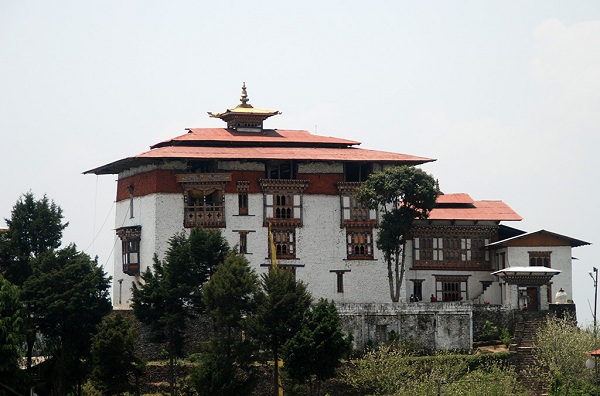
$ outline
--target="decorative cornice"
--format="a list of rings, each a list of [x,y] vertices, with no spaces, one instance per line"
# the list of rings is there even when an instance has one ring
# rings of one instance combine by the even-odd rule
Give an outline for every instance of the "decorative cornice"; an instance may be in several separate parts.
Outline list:
[[[340,194],[353,194],[360,189],[360,188],[363,184],[363,182],[338,182],[337,181],[336,186]]]
[[[259,179],[259,184],[263,192],[288,192],[303,193],[309,184],[309,180],[285,179]]]
[[[137,226],[133,226],[123,227],[116,229],[116,233],[119,237],[121,240],[126,239],[139,239],[141,236],[141,226],[139,225]]]
[[[411,230],[412,236],[417,237],[430,236],[441,237],[445,235],[456,236],[462,236],[466,237],[475,235],[480,236],[492,236],[497,230],[499,226],[493,225],[414,225]]]

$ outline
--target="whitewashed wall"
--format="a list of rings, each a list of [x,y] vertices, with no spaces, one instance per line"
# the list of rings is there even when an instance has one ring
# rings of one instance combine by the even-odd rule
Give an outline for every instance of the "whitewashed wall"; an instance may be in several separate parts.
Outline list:
[[[533,247],[509,247],[507,257],[507,266],[517,267],[518,266],[529,266],[529,251],[547,251],[551,252],[551,268],[563,271],[559,274],[552,277],[552,303],[554,303],[554,295],[561,287],[566,293],[568,299],[572,299],[573,294],[572,281],[572,248],[569,246],[537,246]]]

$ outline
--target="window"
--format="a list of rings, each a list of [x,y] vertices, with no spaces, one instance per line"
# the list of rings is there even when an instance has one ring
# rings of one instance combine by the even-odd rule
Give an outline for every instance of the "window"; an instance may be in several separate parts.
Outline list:
[[[347,230],[347,259],[373,259],[373,235],[372,230]]]
[[[275,229],[272,230],[274,243],[276,251],[276,255],[277,259],[295,258],[295,229],[287,230],[279,230]]]
[[[270,194],[266,195],[266,217],[270,219],[301,219],[301,195],[289,193],[278,193],[276,194]]]
[[[489,239],[478,237],[446,236],[439,237],[426,235],[413,238],[414,260],[413,266],[417,268],[421,267],[425,268],[440,267],[446,268],[451,267],[458,269],[486,269],[490,267],[489,251],[485,249],[485,245],[488,243]]]
[[[271,161],[266,164],[266,179],[297,179],[297,168],[296,164],[292,161]]]
[[[423,237],[425,238],[415,238],[414,241],[415,256],[415,260],[428,261],[442,261],[444,257],[443,245],[445,239],[441,238]]]
[[[467,288],[467,281],[469,276],[437,275],[436,277],[436,296],[438,300],[446,302],[451,301],[460,301],[468,299]]]
[[[236,185],[238,193],[238,215],[248,215],[248,201],[249,185],[249,181],[237,181]]]
[[[246,254],[248,253],[247,248],[247,238],[248,232],[239,232],[239,253],[242,254]]]
[[[186,191],[184,198],[184,206],[185,218],[184,223],[185,227],[195,227],[199,226],[208,227],[225,227],[224,207],[225,203],[223,190],[217,189],[192,189]]]
[[[116,230],[117,234],[121,240],[122,244],[122,262],[123,272],[129,275],[136,276],[140,274],[140,250],[141,230],[141,226],[134,226],[130,227],[123,227]]]
[[[349,272],[351,271],[349,270],[331,270],[329,271],[336,274],[336,289],[337,293],[344,293],[344,280],[343,282],[344,277],[344,273]]]
[[[414,296],[416,302],[421,301],[422,301],[422,291],[423,279],[410,279],[413,283],[413,298]]]
[[[551,266],[551,252],[547,251],[543,251],[541,252],[529,252],[529,260],[530,266],[541,266],[550,268]]]
[[[386,343],[388,338],[387,325],[383,324],[384,325],[376,325],[375,336],[375,340],[377,344],[379,344]]]
[[[244,192],[242,192],[238,194],[239,211],[239,215],[248,215],[248,193]]]
[[[376,223],[377,215],[377,211],[366,208],[361,205],[356,199],[353,195],[346,195],[342,197],[342,219],[343,223],[354,222],[367,222]]]
[[[371,163],[351,162],[346,162],[344,171],[345,181],[348,182],[361,182],[366,181],[368,177],[372,172],[372,168],[373,168]]]
[[[307,187],[309,182],[306,180],[280,180],[260,179],[259,183],[264,195],[264,211],[263,226],[270,224],[276,227],[282,228],[295,227],[302,227],[302,208],[303,192]]]

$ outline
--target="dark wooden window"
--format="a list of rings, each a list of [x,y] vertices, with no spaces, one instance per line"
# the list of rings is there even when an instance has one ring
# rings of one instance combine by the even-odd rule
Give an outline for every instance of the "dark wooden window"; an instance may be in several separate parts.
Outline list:
[[[296,247],[295,244],[295,230],[293,229],[280,230],[274,229],[272,231],[273,235],[273,239],[276,251],[276,257],[279,259],[291,258],[295,258]],[[269,248],[269,254],[270,252],[270,246]]]
[[[550,268],[551,266],[551,252],[547,251],[541,251],[539,252],[529,252],[529,265],[532,266],[541,266]]]
[[[246,192],[241,192],[238,194],[239,214],[240,215],[247,215],[248,213],[248,193]]]
[[[269,161],[266,166],[266,178],[271,179],[297,179],[297,164],[292,161]]]
[[[356,230],[352,229],[347,231],[347,259],[373,259],[373,232],[371,229],[367,230]]]
[[[248,253],[247,248],[247,237],[248,233],[246,232],[240,232],[239,235],[239,253],[242,254],[246,254]]]
[[[269,219],[294,219],[298,220],[301,219],[301,194],[285,193],[278,193],[276,194],[270,194],[266,195],[266,217]]]
[[[413,285],[413,298],[414,296],[416,302],[421,301],[422,301],[422,290],[423,280],[421,279],[412,279]]]
[[[366,181],[369,176],[372,172],[373,168],[371,163],[353,162],[346,162],[345,165],[344,174],[346,182],[361,182]]]
[[[208,227],[225,227],[225,220],[224,211],[225,207],[224,194],[222,190],[214,189],[205,190],[195,189],[187,191],[184,197],[185,227],[195,227],[199,226]]]
[[[446,302],[451,301],[459,301],[468,299],[467,286],[468,275],[464,276],[446,275],[436,276],[436,296],[437,300]]]
[[[140,252],[141,230],[141,226],[133,226],[131,227],[123,227],[116,230],[117,234],[121,240],[122,244],[122,267],[125,274],[136,276],[140,274]]]

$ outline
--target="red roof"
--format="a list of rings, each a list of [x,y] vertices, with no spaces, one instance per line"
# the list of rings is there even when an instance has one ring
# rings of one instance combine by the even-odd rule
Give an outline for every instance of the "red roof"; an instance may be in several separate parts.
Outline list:
[[[154,163],[166,159],[196,159],[251,160],[344,161],[357,161],[387,163],[395,165],[417,165],[436,160],[410,155],[351,147],[361,142],[331,137],[321,136],[300,130],[266,130],[262,133],[242,132],[221,128],[188,128],[189,133],[153,145],[150,150],[135,156],[122,159],[85,172],[97,174],[115,174],[137,166]]]
[[[437,207],[432,210],[428,218],[430,220],[463,220],[516,221],[523,220],[520,216],[502,201],[490,200],[485,200],[481,201],[472,201],[470,205],[462,205],[454,207],[450,206]],[[439,203],[443,195],[437,198]]]
[[[436,201],[439,204],[473,204],[474,200],[466,193],[457,193],[453,194],[445,194],[439,195]]]
[[[338,138],[311,134],[310,132],[303,130],[264,130],[263,133],[249,132],[239,132],[235,130],[223,128],[188,128],[189,133],[156,144],[151,148],[158,148],[178,142],[193,142],[198,143],[205,142],[211,144],[216,142],[255,143],[269,143],[288,144],[292,143],[313,144],[323,144],[341,146],[359,145],[361,142]]]

